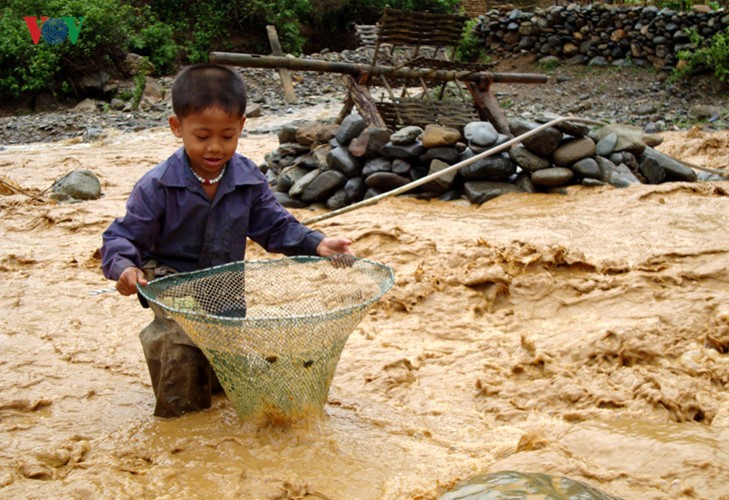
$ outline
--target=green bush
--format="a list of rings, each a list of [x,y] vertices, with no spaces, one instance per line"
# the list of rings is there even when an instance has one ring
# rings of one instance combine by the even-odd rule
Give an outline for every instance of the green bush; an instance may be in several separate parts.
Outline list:
[[[193,63],[207,61],[209,52],[222,47],[229,47],[231,38],[239,36],[265,39],[265,25],[271,24],[276,26],[284,51],[299,52],[303,46],[304,41],[299,29],[298,18],[307,16],[310,5],[308,0],[278,0],[274,1],[252,0],[210,0],[206,2],[179,2],[175,0],[160,0],[148,3],[152,13],[161,25],[169,27],[170,31],[177,36],[172,40],[180,50],[178,57],[185,62]],[[151,61],[157,65],[152,53],[148,53]]]
[[[238,0],[235,4],[236,16],[241,26],[248,30],[259,28],[265,29],[265,25],[275,25],[283,50],[290,53],[299,54],[303,47],[305,40],[301,33],[299,25],[300,20],[311,18],[312,6],[310,0]]]
[[[47,90],[57,91],[63,87],[73,89],[75,80],[87,72],[116,66],[122,60],[127,45],[129,10],[115,1],[105,0],[10,0],[2,10],[0,17],[0,29],[3,34],[0,38],[0,95],[16,97],[22,94],[33,94]],[[68,40],[52,46],[41,38],[34,46],[24,16],[47,16],[51,18],[69,17],[76,18],[84,17],[76,44]]]
[[[49,91],[57,94],[76,94],[82,76],[103,70],[109,74],[120,73],[124,57],[129,50],[145,57],[153,64],[156,75],[173,73],[179,65],[206,61],[211,50],[236,50],[242,46],[259,48],[263,53],[269,50],[265,25],[276,26],[283,50],[298,55],[307,41],[301,30],[303,24],[325,37],[349,30],[353,23],[375,23],[387,5],[393,8],[437,12],[456,12],[460,0],[211,0],[204,2],[183,2],[169,0],[4,0],[0,7],[0,97],[9,98]],[[42,39],[34,45],[23,16],[36,16],[84,18],[77,40],[52,45]],[[478,56],[478,41],[470,31],[465,33],[460,53],[464,60]]]
[[[467,62],[476,61],[481,55],[482,40],[478,36],[475,30],[479,23],[479,19],[470,19],[465,25],[461,35],[461,40],[459,45],[456,49],[456,59],[460,61],[465,61]]]
[[[175,60],[194,63],[206,61],[208,52],[215,46],[216,42],[222,39],[231,31],[232,3],[221,0],[213,0],[205,2],[179,2],[175,0],[160,0],[153,2],[149,1],[145,7],[150,12],[147,19],[154,19],[153,23],[147,22],[146,34],[153,36],[147,38],[142,44],[145,52],[141,55],[147,55],[156,67],[155,57],[166,57],[164,51],[160,54],[153,54],[154,43],[159,43],[161,37],[169,34],[166,50],[175,53]],[[163,65],[165,68],[171,61],[167,59]],[[149,27],[155,25],[153,32],[149,33]],[[140,31],[140,37],[144,39],[144,35]],[[139,37],[135,37],[135,45]]]
[[[154,73],[160,75],[172,73],[180,60],[180,48],[174,38],[174,30],[169,24],[159,21],[150,6],[145,6],[138,10],[136,17],[139,21],[134,32],[130,35],[129,47],[133,52],[147,57],[154,67]]]
[[[678,55],[679,60],[685,63],[674,70],[674,77],[685,77],[692,74],[707,71],[713,71],[713,75],[723,82],[729,81],[729,27],[723,32],[716,33],[710,40],[706,40],[694,30],[688,33],[693,48],[680,51]]]

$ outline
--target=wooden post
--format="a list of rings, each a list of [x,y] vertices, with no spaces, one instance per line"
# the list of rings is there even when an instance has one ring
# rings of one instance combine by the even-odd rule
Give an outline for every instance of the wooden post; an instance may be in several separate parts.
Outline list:
[[[343,80],[348,90],[347,94],[348,100],[345,104],[351,99],[351,103],[356,107],[360,114],[365,120],[368,126],[380,128],[387,128],[385,123],[368,91],[366,86],[358,83],[351,75],[344,75]],[[339,119],[342,120],[347,116],[340,113]],[[348,109],[351,111],[351,107]]]
[[[476,107],[482,120],[491,122],[498,132],[511,137],[512,135],[509,128],[507,120],[496,98],[490,90],[491,81],[486,78],[482,78],[479,82],[465,82],[467,87],[471,94]]]
[[[293,86],[290,71],[285,68],[279,68],[279,72],[286,102],[290,104],[297,104],[298,101]],[[283,52],[280,43],[275,26],[271,25],[267,25],[266,27],[269,40],[272,50],[272,54],[275,56],[283,56]]]
[[[350,114],[354,107],[354,101],[349,92],[345,97],[343,105],[340,111],[336,120],[336,123],[341,124],[346,117]]]

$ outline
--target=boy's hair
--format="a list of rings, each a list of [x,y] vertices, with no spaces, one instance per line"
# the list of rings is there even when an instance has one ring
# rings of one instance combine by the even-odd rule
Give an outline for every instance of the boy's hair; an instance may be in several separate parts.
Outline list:
[[[202,63],[183,68],[175,79],[172,88],[172,104],[175,115],[181,119],[191,114],[200,112],[212,106],[217,106],[234,116],[242,117],[245,113],[247,97],[245,85],[241,76],[235,71],[228,67],[214,64]]]

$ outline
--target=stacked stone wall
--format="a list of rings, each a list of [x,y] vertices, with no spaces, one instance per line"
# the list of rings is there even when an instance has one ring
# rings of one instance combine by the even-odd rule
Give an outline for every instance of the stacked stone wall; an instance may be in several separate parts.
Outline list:
[[[424,129],[412,126],[397,131],[368,127],[362,117],[352,113],[339,125],[311,124],[300,127],[286,126],[279,134],[279,146],[260,167],[265,174],[279,201],[286,207],[299,208],[313,204],[322,204],[331,209],[337,209],[398,188],[472,158],[457,170],[451,170],[431,179],[407,194],[425,199],[437,198],[446,201],[464,198],[477,205],[505,193],[551,192],[570,185],[627,187],[634,184],[646,183],[655,184],[672,181],[696,182],[697,176],[693,170],[651,148],[661,140],[634,127],[611,125],[594,130],[576,122],[564,122],[559,126],[541,128],[520,145],[484,158],[474,157],[509,140],[487,122],[471,122],[462,131],[430,124]],[[511,134],[517,136],[536,129],[539,123],[516,119],[510,122]]]
[[[724,10],[714,11],[698,6],[695,10],[683,12],[653,6],[637,7],[610,6],[601,4],[581,5],[571,4],[567,6],[555,6],[530,12],[519,10],[506,11],[492,10],[479,17],[479,23],[476,28],[490,54],[497,59],[510,54],[534,54],[540,59],[551,57],[573,64],[654,66],[668,71],[677,65],[679,52],[692,46],[687,32],[695,31],[705,39],[709,39],[716,33],[724,32],[729,26],[729,14]]]

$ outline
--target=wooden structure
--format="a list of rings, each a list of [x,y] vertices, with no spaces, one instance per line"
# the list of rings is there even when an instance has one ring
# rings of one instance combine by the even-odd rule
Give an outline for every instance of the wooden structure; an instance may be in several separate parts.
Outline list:
[[[286,102],[290,104],[296,104],[298,100],[295,93],[291,77],[289,70],[280,67],[279,72]],[[283,56],[283,53],[275,26],[271,25],[267,25],[266,27],[270,45],[272,48],[272,54],[276,56]]]
[[[462,0],[460,4],[461,7],[470,18],[475,18],[486,13],[488,9],[488,0]]]
[[[363,25],[355,24],[355,33],[359,42],[360,46],[367,47],[373,47],[376,45],[378,33],[378,25]]]
[[[535,74],[492,73],[489,66],[454,61],[454,55],[467,19],[465,16],[396,10],[387,8],[378,24],[373,59],[371,65],[341,63],[289,57],[252,55],[214,52],[210,54],[210,61],[241,66],[341,73],[348,92],[338,121],[343,120],[355,108],[370,126],[395,130],[410,125],[440,124],[461,129],[467,122],[481,120],[491,122],[499,132],[510,135],[508,124],[490,87],[493,82],[516,83],[546,83],[547,76]],[[372,92],[381,92],[377,99],[372,97]]]
[[[402,79],[394,80],[388,76],[363,74],[358,81],[351,76],[344,77],[348,90],[348,96],[339,118],[340,122],[356,105],[361,114],[362,102],[373,101],[371,94],[378,89],[382,89],[379,99],[374,99],[378,113],[382,120],[379,124],[394,129],[409,125],[423,126],[432,123],[461,128],[470,121],[489,120],[500,132],[508,134],[508,126],[501,110],[490,90],[491,83],[486,75],[474,82],[452,81],[428,82],[424,79]],[[492,66],[455,61],[456,49],[460,42],[468,17],[454,14],[437,14],[386,8],[377,26],[377,36],[374,46],[373,67],[385,59],[396,67],[418,68],[434,71],[447,70],[486,73]]]

